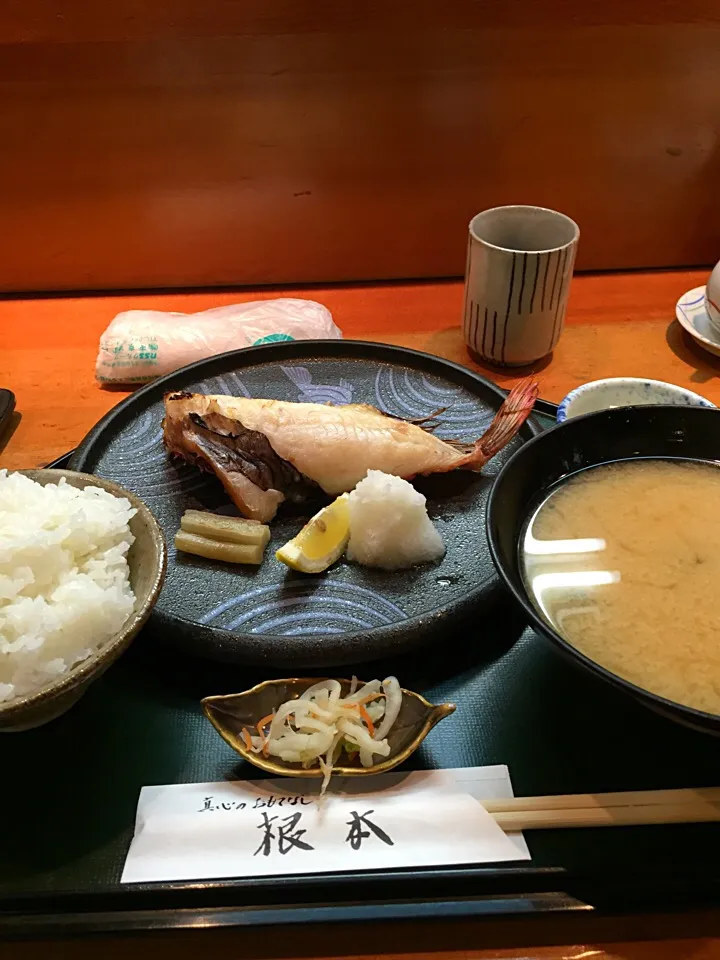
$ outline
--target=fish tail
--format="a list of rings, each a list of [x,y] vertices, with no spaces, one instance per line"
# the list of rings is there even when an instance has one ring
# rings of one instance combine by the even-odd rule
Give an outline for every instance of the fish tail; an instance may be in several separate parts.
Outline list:
[[[528,417],[539,394],[538,382],[528,378],[517,384],[510,392],[487,430],[476,442],[464,465],[467,469],[479,470],[512,440]]]

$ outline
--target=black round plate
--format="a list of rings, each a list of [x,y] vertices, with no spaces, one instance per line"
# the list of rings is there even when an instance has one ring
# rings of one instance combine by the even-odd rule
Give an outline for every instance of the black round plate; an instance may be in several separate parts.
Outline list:
[[[656,711],[699,730],[720,735],[720,717],[673,702],[624,680],[587,657],[556,633],[537,612],[525,589],[520,568],[519,539],[530,508],[558,481],[585,468],[616,461],[640,458],[687,459],[714,462],[720,459],[720,410],[710,408],[675,406],[643,406],[612,409],[569,420],[538,437],[518,451],[506,464],[493,487],[487,510],[487,536],[496,566],[535,629],[555,643],[561,652],[605,680],[622,689]]]
[[[272,539],[260,568],[226,565],[176,553],[172,545],[183,511],[192,508],[237,513],[217,480],[191,466],[170,459],[161,442],[164,393],[179,390],[307,402],[365,402],[404,418],[422,417],[447,406],[436,432],[441,438],[475,439],[483,433],[505,397],[497,387],[462,367],[419,352],[378,344],[348,341],[296,341],[242,349],[190,365],[142,388],[117,406],[90,432],[71,459],[71,468],[113,479],[139,495],[151,508],[163,528],[169,547],[167,579],[154,613],[154,623],[172,643],[213,659],[247,664],[304,668],[356,663],[393,655],[427,642],[499,587],[484,532],[485,503],[493,479],[508,456],[540,428],[528,420],[518,437],[479,474],[463,472],[420,479],[416,485],[427,496],[429,510],[448,548],[445,558],[438,563],[393,573],[365,568],[341,561],[319,577],[291,572],[274,557],[275,550],[293,536],[320,505],[283,506],[271,526]]]

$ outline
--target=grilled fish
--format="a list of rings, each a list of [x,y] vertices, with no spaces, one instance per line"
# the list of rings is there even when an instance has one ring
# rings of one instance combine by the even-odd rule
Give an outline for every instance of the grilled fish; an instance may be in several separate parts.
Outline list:
[[[441,440],[419,424],[392,417],[365,403],[339,406],[180,392],[165,395],[164,442],[169,452],[216,474],[239,511],[246,516],[264,522],[271,520],[283,500],[299,502],[323,493],[334,496],[353,489],[371,468],[405,478],[462,469],[477,471],[508,444],[528,417],[538,393],[537,383],[525,380],[511,391],[486,432],[473,444]]]

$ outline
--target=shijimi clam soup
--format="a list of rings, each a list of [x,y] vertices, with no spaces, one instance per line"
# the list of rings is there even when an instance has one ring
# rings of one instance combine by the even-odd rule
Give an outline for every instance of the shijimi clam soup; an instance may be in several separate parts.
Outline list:
[[[652,693],[700,711],[720,715],[720,608],[716,599],[720,585],[720,465],[683,460],[636,459],[590,467],[558,483],[532,512],[520,538],[520,565],[527,592],[541,617],[577,650],[614,674]]]

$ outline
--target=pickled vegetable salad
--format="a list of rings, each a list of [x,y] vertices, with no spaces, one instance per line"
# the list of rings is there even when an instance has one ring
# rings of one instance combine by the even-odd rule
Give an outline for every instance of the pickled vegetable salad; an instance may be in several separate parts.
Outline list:
[[[257,725],[257,736],[243,728],[243,737],[246,747],[253,752],[277,757],[286,762],[297,762],[309,769],[317,761],[324,775],[321,792],[325,792],[334,766],[343,750],[350,756],[359,755],[360,762],[365,768],[373,765],[375,756],[386,757],[391,753],[387,736],[398,717],[402,701],[402,692],[396,677],[388,677],[383,681],[373,680],[356,689],[357,681],[354,677],[348,696],[343,698],[341,684],[335,679],[324,680],[310,687],[299,698],[286,701],[273,713],[261,719]]]

